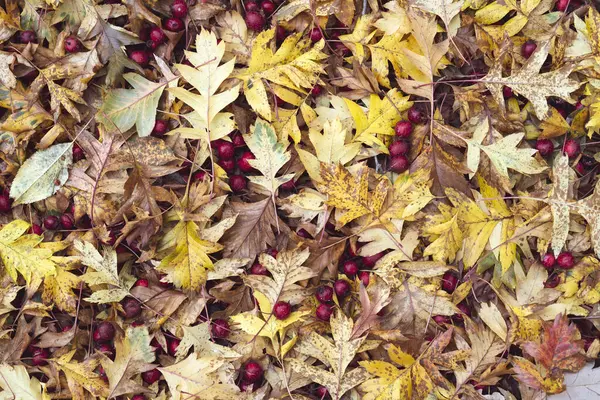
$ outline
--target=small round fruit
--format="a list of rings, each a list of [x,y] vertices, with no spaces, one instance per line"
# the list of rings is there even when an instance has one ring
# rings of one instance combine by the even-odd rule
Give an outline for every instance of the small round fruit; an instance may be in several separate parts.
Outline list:
[[[465,315],[467,316],[471,316],[471,311],[468,305],[463,301],[457,305],[457,309],[458,308],[460,312],[455,314],[454,317],[456,320],[461,321],[463,320]]]
[[[218,164],[224,169],[227,174],[230,174],[234,172],[235,166],[235,161],[233,160],[219,160]]]
[[[556,262],[561,269],[571,269],[573,268],[575,264],[575,260],[571,252],[562,252],[557,256],[556,261]]]
[[[334,291],[332,287],[328,286],[320,286],[316,291],[315,296],[317,300],[321,303],[327,303],[332,301]]]
[[[389,169],[394,172],[397,173],[402,173],[406,171],[409,167],[409,163],[407,158],[403,155],[398,155],[393,157],[392,158],[391,156]]]
[[[247,186],[247,180],[244,176],[240,175],[231,175],[229,179],[229,183],[231,188],[234,193],[240,193],[246,190]]]
[[[93,333],[93,337],[94,341],[99,342],[107,342],[113,340],[115,336],[116,331],[112,323],[106,321],[102,321],[104,322],[99,323]]]
[[[521,50],[521,55],[525,58],[529,58],[537,48],[537,44],[533,41],[532,40],[528,40],[522,45]]]
[[[291,313],[291,307],[290,303],[283,301],[277,301],[273,307],[273,314],[277,319],[282,320],[286,319]]]
[[[146,279],[140,278],[142,279],[139,279],[135,282],[134,287],[148,287],[149,285],[149,281]]]
[[[273,13],[275,10],[275,4],[270,0],[263,0],[260,5],[265,14],[265,15],[269,15]]]
[[[149,371],[144,372],[141,374],[142,378],[143,381],[149,385],[153,384],[154,383],[159,380],[161,376],[161,372],[157,369],[156,368]]]
[[[222,141],[218,144],[217,148],[217,152],[220,159],[225,159],[229,160],[234,158],[235,149],[233,143],[226,141]]]
[[[114,347],[107,343],[102,343],[97,346],[97,350],[102,353],[103,353],[108,357],[112,359],[114,359],[115,354],[115,350]]]
[[[556,11],[563,12],[565,12],[571,0],[558,0],[555,5],[555,7]]]
[[[324,400],[324,398],[328,395],[328,391],[326,387],[324,386],[320,386],[316,388],[315,392],[320,400]]]
[[[386,254],[383,251],[369,256],[362,257],[362,262],[365,268],[373,268],[377,262],[378,261]]]
[[[343,272],[348,276],[352,276],[356,275],[359,271],[359,267],[357,263],[353,260],[349,260],[345,262],[344,263],[342,267]]]
[[[167,19],[164,24],[165,29],[172,32],[178,32],[183,30],[184,28],[184,24],[182,20],[178,18],[174,17]]]
[[[560,277],[558,274],[554,274],[547,278],[547,279],[544,283],[544,287],[547,288],[553,288],[557,287],[560,283]]]
[[[212,321],[211,329],[212,335],[212,336],[216,338],[226,338],[228,337],[230,332],[230,328],[228,323],[226,320],[222,319],[216,319]]]
[[[46,348],[42,348],[34,347],[32,353],[32,364],[35,366],[39,366],[46,365],[47,363],[47,359],[50,355],[49,350]]]
[[[247,1],[245,4],[245,8],[246,12],[254,11],[258,12],[260,9],[259,4],[254,1]]]
[[[300,237],[306,239],[311,239],[312,237],[305,229],[301,228],[295,233]]]
[[[453,293],[458,283],[458,278],[455,274],[450,271],[446,271],[442,277],[442,289],[448,293]]]
[[[4,193],[0,194],[0,213],[7,213],[11,211],[11,201],[9,197],[8,193]]]
[[[322,91],[322,87],[319,85],[315,85],[311,90],[311,95],[315,97],[317,97],[321,95]]]
[[[333,312],[333,309],[331,305],[322,303],[318,306],[316,310],[316,318],[322,321],[329,321]]]
[[[259,13],[255,11],[247,11],[245,21],[249,29],[255,31],[255,32],[259,32],[263,29],[265,24],[265,20],[263,16]]]
[[[370,279],[370,274],[366,271],[361,271],[360,273],[359,271],[358,277],[362,283],[365,287],[369,285]]]
[[[536,148],[540,154],[541,156],[545,157],[551,155],[554,150],[554,145],[550,139],[538,139],[536,142]]]
[[[135,50],[130,52],[129,58],[133,61],[143,66],[147,65],[149,61],[149,57],[148,53],[144,50]]]
[[[156,119],[154,127],[152,131],[152,134],[156,136],[161,136],[165,134],[167,132],[168,128],[168,122],[164,120],[160,119]]]
[[[181,341],[180,339],[175,338],[173,339],[168,340],[167,345],[167,349],[168,353],[172,356],[175,356],[177,352],[178,347]]]
[[[413,130],[413,126],[411,122],[406,120],[402,120],[404,121],[398,121],[396,124],[394,129],[395,131],[396,136],[403,138],[408,138],[411,134]]]
[[[579,155],[580,151],[580,145],[577,141],[573,139],[570,139],[565,142],[564,149],[565,154],[570,158],[573,158]]]
[[[552,269],[554,266],[556,261],[554,255],[551,253],[546,253],[541,257],[541,261],[543,265],[546,269]]]
[[[44,226],[45,229],[50,230],[57,230],[60,224],[60,221],[58,217],[53,215],[52,215],[45,217],[43,222]]]
[[[345,280],[341,279],[334,282],[334,290],[337,296],[340,297],[344,297],[350,292],[351,288],[350,283]]]
[[[283,42],[287,36],[288,35],[287,32],[283,26],[279,25],[276,28],[276,35],[275,35],[277,43],[278,42]]]
[[[141,314],[142,310],[140,303],[135,299],[133,298],[125,298],[122,302],[122,306],[124,311],[124,315],[126,319],[136,318]]]
[[[254,382],[250,382],[243,380],[239,383],[240,392],[253,392],[255,389],[255,384]]]
[[[81,147],[79,145],[75,144],[74,143],[72,152],[73,156],[73,161],[76,162],[84,158],[85,158],[85,154]]]
[[[180,18],[185,18],[188,12],[188,8],[186,3],[184,2],[174,2],[171,6],[171,12],[173,16],[173,17]]]
[[[423,114],[417,107],[413,106],[408,110],[407,115],[408,120],[414,124],[420,124],[424,122],[425,118]]]
[[[42,235],[43,233],[43,229],[40,225],[33,223],[31,227],[31,229],[32,233],[38,235]]]
[[[323,37],[322,31],[317,27],[315,27],[311,29],[309,34],[311,42],[316,42],[320,41]]]
[[[268,270],[261,264],[257,262],[255,262],[250,269],[250,273],[254,275],[258,275],[267,276],[268,274]]]
[[[149,39],[153,42],[158,44],[163,43],[166,39],[166,35],[163,30],[159,27],[155,26],[150,29],[149,35]]]
[[[254,154],[250,151],[247,151],[243,153],[237,161],[237,165],[239,169],[243,172],[248,173],[254,171],[254,168],[250,165],[249,160],[254,160],[255,158]]]
[[[65,51],[69,53],[73,53],[78,52],[81,48],[81,44],[77,37],[73,36],[68,36],[64,41],[64,45]]]
[[[233,144],[236,148],[245,146],[246,144],[244,139],[241,133],[237,132],[231,135],[231,139]]]
[[[67,213],[60,215],[60,223],[63,229],[68,230],[70,230],[74,228],[74,220],[72,215],[68,213]]]
[[[294,179],[290,179],[290,180],[284,183],[280,186],[280,189],[286,191],[291,191],[295,189],[296,188]]]
[[[25,44],[33,42],[35,43],[37,40],[37,36],[35,32],[31,30],[24,30],[26,31],[21,31],[19,34],[19,42]]]
[[[451,320],[450,317],[442,315],[436,315],[431,318],[439,325],[448,324],[452,321]]]
[[[395,157],[393,156],[403,155],[407,154],[410,149],[410,146],[408,142],[404,140],[398,140],[400,141],[393,142],[389,147],[390,156]]]
[[[268,248],[264,253],[269,255],[274,258],[276,258],[279,253],[279,251],[275,248]]]
[[[243,368],[242,376],[242,380],[253,383],[262,380],[263,370],[260,364],[254,361],[249,361]]]

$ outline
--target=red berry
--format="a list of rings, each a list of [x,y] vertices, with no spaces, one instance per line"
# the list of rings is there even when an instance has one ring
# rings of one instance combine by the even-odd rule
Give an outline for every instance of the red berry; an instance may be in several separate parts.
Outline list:
[[[295,233],[300,237],[306,239],[311,239],[312,237],[305,229],[301,228]]]
[[[230,332],[230,328],[229,325],[227,321],[223,319],[216,319],[212,321],[211,329],[212,335],[212,336],[218,338],[227,338]]]
[[[537,44],[533,41],[532,40],[528,40],[522,45],[521,50],[521,55],[525,58],[529,58],[537,48]]]
[[[239,384],[239,387],[242,392],[249,392],[247,391],[253,392],[255,389],[255,383],[242,380]]]
[[[151,40],[147,40],[149,41],[146,41],[146,47],[152,51],[154,51],[160,44],[159,42],[155,42]]]
[[[174,2],[171,6],[171,10],[173,17],[180,18],[185,18],[188,12],[188,8],[186,3],[184,2]]]
[[[206,176],[206,172],[204,171],[197,171],[199,172],[195,172],[192,176],[192,181],[196,182],[199,181],[203,181]]]
[[[32,351],[32,365],[37,366],[47,365],[47,359],[50,355],[49,350],[46,348],[42,348],[34,347]]]
[[[248,173],[254,171],[254,168],[250,165],[249,160],[254,160],[255,158],[254,154],[249,151],[245,151],[240,157],[237,161],[237,165],[239,169],[243,172]]]
[[[149,285],[149,281],[146,279],[142,279],[144,278],[140,279],[139,279],[135,282],[134,287],[148,287]]]
[[[418,124],[423,123],[425,118],[423,114],[417,107],[413,106],[408,110],[407,115],[408,120],[414,124]]]
[[[276,40],[277,42],[281,42],[284,41],[287,36],[287,32],[283,26],[279,25],[276,28]]]
[[[261,264],[257,262],[255,262],[250,269],[250,273],[254,275],[260,275],[264,276],[268,275],[268,270]]]
[[[66,52],[70,53],[74,53],[79,51],[81,47],[79,40],[74,36],[68,36],[64,41],[64,47]]]
[[[392,157],[400,155],[404,155],[408,153],[410,146],[408,142],[404,140],[401,140],[394,142],[389,146],[389,150],[390,154]]]
[[[234,147],[233,143],[227,141],[224,141],[220,142],[217,148],[217,152],[220,159],[226,159],[228,160],[233,159],[235,150]]]
[[[133,61],[143,66],[148,64],[149,60],[149,56],[147,52],[144,50],[135,50],[130,52],[129,58]]]
[[[320,41],[323,37],[323,35],[321,29],[317,27],[315,27],[310,31],[309,35],[312,42],[316,42]]]
[[[242,376],[243,380],[254,383],[262,379],[263,371],[262,367],[258,363],[254,361],[250,361],[244,366]]]
[[[398,155],[393,157],[392,158],[391,156],[389,169],[394,172],[399,173],[401,173],[405,171],[409,168],[409,163],[407,158],[403,155]]]
[[[436,315],[431,318],[439,325],[441,325],[450,323],[450,319],[448,316],[440,315]]]
[[[144,395],[138,394],[139,395],[135,395],[130,399],[133,400],[146,400],[146,397]]]
[[[150,385],[154,383],[159,380],[161,376],[161,372],[157,369],[156,368],[149,371],[143,372],[141,375],[144,382]]]
[[[337,42],[336,44],[335,42],[334,48],[335,52],[342,56],[342,57],[347,56],[350,54],[350,49],[345,45],[341,42]]]
[[[560,277],[558,274],[554,274],[549,277],[548,278],[544,283],[544,287],[549,288],[554,288],[560,284]]]
[[[113,324],[107,321],[103,321],[97,326],[93,333],[93,337],[94,341],[99,342],[107,342],[113,340],[116,332]]]
[[[316,388],[315,392],[319,398],[319,400],[323,400],[328,394],[328,392],[327,388],[323,386],[320,386]]]
[[[332,301],[333,297],[333,288],[329,286],[320,286],[316,291],[315,296],[317,300],[321,303],[326,303]]]
[[[290,314],[291,312],[291,306],[288,302],[282,301],[277,301],[273,307],[273,314],[277,319],[282,320],[286,319]]]
[[[380,252],[369,256],[362,257],[362,261],[363,265],[367,268],[373,268],[378,260],[382,258],[385,254],[384,252]]]
[[[331,316],[333,312],[333,309],[331,305],[322,303],[318,306],[316,310],[316,318],[322,321],[329,321]]]
[[[555,5],[555,9],[558,11],[563,12],[565,12],[570,2],[570,0],[558,0]]]
[[[370,279],[370,274],[366,271],[361,271],[360,273],[359,271],[358,277],[361,281],[365,287],[368,286]]]
[[[159,44],[165,41],[166,39],[166,35],[163,30],[159,27],[155,26],[150,29],[149,35],[149,39],[153,42]]]
[[[547,253],[542,256],[541,261],[543,265],[546,269],[550,269],[554,267],[555,262],[555,258],[553,254],[551,253]]]
[[[561,252],[556,259],[556,261],[559,267],[563,269],[569,269],[573,268],[575,264],[575,260],[571,252]]]
[[[458,283],[458,279],[456,275],[452,272],[450,271],[446,271],[442,277],[442,289],[448,293],[452,293],[455,289]]]
[[[503,97],[505,98],[509,98],[513,96],[513,93],[512,89],[508,86],[504,86],[503,89]]]
[[[62,328],[62,332],[66,332],[71,330],[73,326],[71,325],[66,325]]]
[[[413,130],[412,122],[404,120],[402,121],[398,121],[395,126],[395,132],[396,136],[403,138],[406,138],[410,136]]]
[[[70,213],[66,213],[61,215],[60,219],[60,223],[63,229],[68,230],[70,230],[74,228],[74,222],[73,217]]]
[[[469,316],[471,315],[471,311],[468,305],[463,301],[464,302],[459,303],[457,306],[460,312],[454,315],[455,319],[460,321],[464,319],[464,315]]]
[[[235,161],[231,159],[229,160],[219,160],[218,164],[224,169],[227,174],[230,174],[234,172],[235,166]]]
[[[285,191],[291,191],[295,189],[295,182],[293,178],[288,181],[284,183],[280,186],[281,189]]]
[[[263,0],[260,5],[262,9],[265,13],[265,15],[269,15],[273,13],[275,10],[275,4],[270,0]]]
[[[581,161],[580,162],[579,161],[575,167],[576,172],[580,175],[585,175],[586,173],[586,169]]]
[[[155,120],[155,125],[153,129],[152,134],[156,136],[160,136],[164,135],[167,131],[168,129],[168,125],[167,121],[160,119]]]
[[[9,197],[8,193],[3,193],[1,194],[0,195],[0,212],[3,213],[7,213],[11,211],[11,201]]]
[[[564,151],[569,158],[573,158],[580,154],[580,146],[579,144],[576,140],[570,139],[565,142],[564,149]]]
[[[319,85],[315,85],[311,90],[311,95],[315,97],[318,97],[322,92],[322,87]]]
[[[244,191],[247,187],[247,180],[244,176],[240,175],[231,175],[229,178],[229,183],[231,188],[234,193],[239,193]]]
[[[254,1],[247,1],[245,4],[245,8],[246,12],[256,11],[258,12],[260,8],[256,2]]]
[[[585,106],[579,101],[578,101],[575,106],[576,111],[577,110],[580,110],[584,108]]]
[[[265,20],[263,16],[259,13],[255,11],[247,11],[245,21],[247,25],[248,28],[256,32],[257,32],[261,31],[264,27],[265,23]]]
[[[50,230],[54,230],[58,229],[60,222],[59,218],[57,216],[51,215],[46,217],[45,216],[43,223],[45,229]]]
[[[98,374],[103,381],[108,382],[108,377],[107,377],[103,367],[101,366],[99,366],[98,369]]]
[[[131,298],[126,298],[122,301],[122,305],[124,312],[124,314],[125,318],[129,319],[138,317],[141,314],[142,310],[140,303],[135,299]]]
[[[86,156],[85,155],[82,149],[79,145],[75,144],[74,144],[72,149],[73,161],[76,162],[84,158]]]
[[[235,147],[242,147],[246,145],[246,144],[243,137],[241,133],[237,132],[233,134],[232,133],[231,139],[234,146]]]
[[[131,324],[132,328],[133,327],[143,326],[144,324],[144,322],[142,321],[133,321]]]
[[[97,346],[97,350],[102,353],[103,353],[108,357],[112,359],[114,359],[115,354],[115,350],[114,347],[107,343],[102,343]]]
[[[172,32],[178,32],[184,29],[184,24],[182,20],[178,18],[174,17],[167,19],[164,24],[165,29]]]
[[[536,142],[536,148],[539,152],[541,156],[545,157],[551,155],[554,149],[554,145],[550,139],[538,139]]]
[[[356,262],[352,260],[347,260],[343,265],[342,269],[344,273],[348,276],[352,276],[356,275],[359,271],[359,267],[357,263]]]
[[[31,30],[24,30],[26,31],[21,31],[19,34],[19,42],[25,44],[33,42],[35,43],[37,40],[37,36],[35,32]]]
[[[274,258],[276,258],[279,253],[279,251],[275,248],[270,248],[265,251],[265,254],[267,254]]]
[[[180,339],[175,338],[167,341],[167,349],[168,353],[172,356],[175,356],[176,353],[179,345],[181,341]]]
[[[340,297],[345,297],[349,292],[351,288],[350,283],[345,280],[341,279],[334,282],[334,290],[337,296]]]
[[[31,229],[32,233],[38,235],[42,235],[43,233],[43,229],[40,225],[33,223]]]

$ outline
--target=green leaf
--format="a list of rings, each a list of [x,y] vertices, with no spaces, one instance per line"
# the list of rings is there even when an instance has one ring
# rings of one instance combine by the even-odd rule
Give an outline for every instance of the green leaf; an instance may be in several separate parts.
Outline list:
[[[62,143],[34,153],[19,169],[11,187],[10,196],[15,200],[14,204],[27,204],[46,199],[56,193],[64,184],[68,178],[68,168],[72,163],[72,143]]]

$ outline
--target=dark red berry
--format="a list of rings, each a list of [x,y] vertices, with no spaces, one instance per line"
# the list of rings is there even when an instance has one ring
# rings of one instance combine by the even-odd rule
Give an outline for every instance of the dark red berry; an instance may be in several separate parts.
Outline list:
[[[230,174],[234,172],[235,166],[235,161],[231,159],[227,160],[219,160],[218,164],[224,169],[227,174]]]
[[[241,133],[237,132],[233,134],[232,133],[231,139],[234,146],[235,147],[242,147],[246,145],[245,141]]]
[[[268,270],[261,264],[257,262],[255,262],[250,269],[250,273],[254,275],[261,275],[265,276],[268,275]]]
[[[267,254],[274,258],[276,258],[279,253],[279,251],[275,248],[270,248],[265,251],[265,254]]]
[[[573,139],[570,139],[565,142],[564,149],[564,151],[569,158],[573,158],[579,155],[580,151],[580,145],[577,141]]]
[[[141,374],[142,378],[143,381],[149,385],[153,384],[154,383],[159,380],[161,376],[161,372],[157,369],[156,368],[149,371],[144,372]]]
[[[513,93],[512,89],[508,86],[504,86],[503,89],[503,97],[505,98],[509,98],[513,96]]]
[[[329,321],[333,312],[333,310],[332,306],[328,304],[322,303],[317,307],[316,312],[316,318],[322,321]]]
[[[152,41],[153,40],[149,40],[147,41],[146,42],[146,47],[152,51],[154,51],[160,44],[160,43]]]
[[[273,314],[277,319],[282,320],[286,319],[290,314],[291,312],[291,307],[290,303],[283,301],[277,301],[273,307]]]
[[[537,48],[537,44],[533,41],[532,40],[528,40],[522,45],[521,50],[521,55],[525,58],[529,58]]]
[[[233,159],[235,150],[234,147],[233,143],[227,141],[224,141],[220,142],[217,148],[217,152],[220,159]]]
[[[321,303],[327,303],[333,300],[333,288],[329,286],[320,286],[316,291],[315,296],[317,300]]]
[[[174,17],[183,19],[187,15],[188,11],[187,3],[183,2],[174,2],[171,6],[171,12],[173,16]]]
[[[561,12],[565,12],[571,0],[557,0],[555,7],[556,10]]]
[[[167,132],[168,128],[168,124],[167,121],[161,119],[157,119],[155,122],[154,128],[153,129],[152,134],[159,137],[163,135]]]
[[[408,138],[411,134],[413,130],[413,126],[411,122],[406,120],[402,120],[404,121],[398,121],[395,126],[395,132],[396,136],[403,138]]]
[[[548,278],[544,283],[544,287],[549,288],[554,288],[560,284],[560,277],[558,274],[554,274],[549,277]]]
[[[102,343],[97,346],[97,350],[102,353],[103,353],[108,357],[112,359],[114,359],[115,354],[115,350],[114,347],[107,343]]]
[[[99,342],[107,342],[113,340],[116,332],[113,324],[107,321],[102,321],[104,322],[99,323],[93,333],[93,337],[94,341]]]
[[[365,287],[368,286],[370,279],[370,274],[366,271],[361,271],[360,273],[359,271],[358,277]]]
[[[50,355],[49,350],[46,348],[42,348],[34,347],[32,351],[32,365],[37,366],[47,365],[47,359]]]
[[[134,318],[138,317],[141,314],[142,310],[140,303],[135,299],[131,298],[125,298],[122,302],[122,306],[124,311],[124,315],[126,319]]]
[[[216,319],[212,321],[211,329],[212,335],[212,336],[216,338],[227,338],[230,332],[230,328],[229,325],[227,321],[223,319]]]
[[[550,139],[538,139],[536,142],[536,148],[539,152],[541,156],[545,157],[551,155],[554,149],[554,145]]]
[[[243,371],[242,376],[243,380],[254,383],[262,379],[263,371],[262,367],[258,363],[254,361],[250,361],[243,367]]]
[[[408,110],[407,115],[407,117],[410,122],[414,124],[419,124],[424,122],[425,118],[423,114],[417,107],[413,106]]]
[[[144,395],[138,394],[139,395],[135,395],[130,399],[133,400],[146,400],[146,397]]]
[[[342,269],[344,273],[346,275],[351,277],[355,275],[359,272],[359,267],[358,265],[355,261],[351,260],[347,260],[343,265]]]
[[[576,172],[580,175],[585,175],[587,171],[586,170],[585,166],[580,162],[579,161],[575,167]]]
[[[462,302],[457,305],[458,310],[459,308],[459,313],[455,314],[454,318],[459,321],[463,320],[464,316],[464,315],[469,316],[471,315],[471,311],[469,307],[465,302]]]
[[[196,171],[192,176],[192,181],[196,182],[201,181],[203,181],[206,176],[206,172],[204,171]]]
[[[175,356],[176,353],[181,340],[176,338],[174,338],[167,341],[167,349],[168,353],[172,356]]]
[[[240,193],[246,190],[247,186],[247,180],[244,176],[240,175],[231,175],[229,178],[229,183],[231,188],[234,193]]]
[[[315,85],[311,90],[311,95],[315,97],[317,97],[321,95],[322,91],[322,87],[319,85]]]
[[[130,52],[129,58],[133,61],[143,66],[147,65],[149,61],[149,57],[148,53],[144,50],[135,50]]]
[[[295,233],[300,237],[306,239],[311,239],[312,237],[305,229],[301,228]]]
[[[285,191],[291,191],[295,189],[295,183],[294,179],[290,179],[290,180],[284,183],[279,188]]]
[[[341,42],[337,42],[334,46],[334,49],[336,53],[343,57],[350,55],[351,51],[350,50],[345,44]]]
[[[363,265],[367,268],[373,268],[378,260],[380,260],[385,254],[384,252],[380,252],[369,256],[362,257],[362,261]]]
[[[184,29],[184,24],[182,20],[178,18],[174,17],[167,19],[164,24],[165,29],[172,32],[178,32]]]
[[[314,27],[310,32],[309,35],[312,42],[316,42],[320,41],[323,37],[322,31],[318,27]]]
[[[67,213],[60,215],[60,223],[63,229],[68,230],[70,230],[74,228],[74,220],[72,215],[68,213]]]
[[[393,142],[389,147],[390,156],[395,157],[393,156],[403,155],[407,154],[410,148],[410,146],[408,142],[404,140],[398,140],[400,141]]]
[[[254,1],[247,1],[245,4],[245,8],[246,12],[249,12],[254,11],[258,12],[260,8],[258,4]]]
[[[249,160],[254,160],[255,158],[254,154],[249,151],[245,151],[240,157],[237,161],[237,165],[239,169],[243,172],[248,173],[254,171],[254,168],[250,165]]]
[[[270,0],[263,0],[260,5],[265,14],[265,15],[269,15],[273,13],[275,10],[275,4]]]
[[[247,11],[245,21],[249,29],[254,31],[257,32],[261,31],[264,27],[265,23],[265,20],[263,16],[259,13],[255,11]]]
[[[42,235],[43,233],[43,228],[39,225],[34,223],[33,225],[32,223],[31,229],[32,233],[38,235]]]
[[[334,282],[334,290],[337,296],[340,297],[344,297],[350,292],[351,288],[350,283],[345,280],[341,279]]]
[[[596,165],[596,160],[592,157],[586,156],[584,155],[581,159],[580,161],[583,166],[587,169],[592,168]]]
[[[239,387],[242,393],[243,392],[249,392],[247,391],[253,392],[256,388],[255,389],[255,384],[254,382],[250,382],[243,380],[239,383]]]
[[[45,229],[50,230],[57,230],[60,224],[60,221],[58,217],[53,215],[52,215],[45,217],[43,223]]]
[[[325,396],[329,395],[328,394],[328,391],[326,387],[324,386],[320,386],[316,388],[315,392],[320,400],[324,400]]]
[[[276,40],[277,42],[281,42],[284,41],[287,36],[287,32],[283,26],[279,25],[276,28]]]
[[[394,172],[399,173],[401,173],[405,171],[409,168],[409,163],[407,158],[403,155],[399,155],[397,156],[392,157],[391,156],[389,169]]]
[[[103,367],[101,366],[99,366],[98,369],[98,374],[103,381],[108,382],[108,378]]]
[[[555,262],[555,258],[553,254],[551,253],[547,253],[542,256],[541,261],[543,265],[546,269],[552,269],[554,266]]]
[[[442,277],[442,289],[448,293],[452,293],[455,289],[458,283],[458,279],[456,275],[452,272],[450,271],[446,271]]]
[[[558,256],[557,255],[556,262],[560,268],[565,269],[571,269],[573,268],[575,264],[575,260],[571,252],[562,252]]]
[[[24,43],[25,44],[33,42],[35,43],[37,40],[37,36],[35,32],[31,30],[24,30],[26,31],[21,31],[19,34],[19,39],[20,43]]]
[[[7,213],[11,211],[11,201],[9,197],[8,193],[3,193],[1,194],[0,195],[0,212],[3,213]]]
[[[66,325],[62,328],[62,332],[66,332],[71,330],[73,326],[69,324],[70,325]]]
[[[157,26],[155,26],[150,29],[149,36],[149,40],[158,44],[163,43],[166,39],[166,35],[162,29]]]
[[[149,285],[149,281],[146,279],[142,279],[144,278],[137,280],[134,285],[136,287],[148,287]]]
[[[85,155],[82,149],[79,145],[75,144],[74,143],[72,152],[73,156],[73,161],[76,162],[84,158],[86,156]]]
[[[81,45],[77,37],[73,36],[68,36],[64,41],[64,47],[66,52],[70,53],[74,53],[79,51],[81,47]]]
[[[441,325],[450,323],[451,319],[447,316],[441,315],[436,315],[431,318],[439,325]]]

